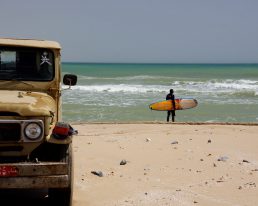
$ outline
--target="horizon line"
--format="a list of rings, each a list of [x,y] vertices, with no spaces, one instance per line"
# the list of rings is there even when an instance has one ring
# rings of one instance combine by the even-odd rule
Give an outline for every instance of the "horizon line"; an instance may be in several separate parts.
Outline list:
[[[147,62],[92,62],[76,61],[60,61],[63,63],[69,63],[86,64],[167,64],[167,65],[171,64],[186,65],[190,64],[193,65],[193,64],[198,65],[220,65],[227,64],[231,65],[244,64],[250,65],[251,64],[258,64],[258,62],[250,63],[172,63],[162,62],[164,63],[160,62],[151,62],[153,63]]]

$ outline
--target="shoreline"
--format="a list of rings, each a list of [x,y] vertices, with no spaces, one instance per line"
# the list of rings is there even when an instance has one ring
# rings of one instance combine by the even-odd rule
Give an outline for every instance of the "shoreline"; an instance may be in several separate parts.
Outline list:
[[[182,125],[233,125],[254,126],[258,126],[258,123],[252,122],[174,122],[150,121],[129,121],[121,122],[123,121],[115,122],[117,121],[111,122],[88,122],[86,121],[82,122],[79,121],[75,122],[68,122],[71,124],[76,125],[80,125],[87,124],[85,125],[98,124],[160,124]]]

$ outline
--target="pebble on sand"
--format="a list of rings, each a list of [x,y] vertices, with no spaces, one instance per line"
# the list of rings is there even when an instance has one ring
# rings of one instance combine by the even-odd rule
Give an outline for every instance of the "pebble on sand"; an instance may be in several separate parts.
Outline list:
[[[91,173],[100,177],[103,177],[104,176],[102,171],[91,171]]]
[[[174,141],[172,142],[170,143],[172,144],[178,144],[178,141]]]
[[[121,159],[120,165],[124,165],[128,163],[127,162],[124,158],[122,161]]]
[[[224,162],[229,159],[228,158],[227,156],[222,156],[220,157],[219,157],[217,161],[222,161]]]

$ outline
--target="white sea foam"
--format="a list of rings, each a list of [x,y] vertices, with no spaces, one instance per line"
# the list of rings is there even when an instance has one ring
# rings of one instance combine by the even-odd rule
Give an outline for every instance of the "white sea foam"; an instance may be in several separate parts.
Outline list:
[[[159,76],[143,75],[138,75],[136,76],[126,76],[122,77],[124,76],[114,77],[99,77],[95,76],[97,77],[91,76],[80,76],[79,79],[82,80],[100,80],[98,81],[105,80],[122,80],[120,81],[125,80],[123,81],[132,80],[143,80],[160,79],[171,79],[171,77],[163,76]]]
[[[249,92],[254,93],[257,95],[258,89],[258,81],[244,80],[226,80],[222,81],[214,80],[211,80],[202,82],[201,81],[195,82],[191,81],[187,82],[180,82],[176,81],[172,86],[174,86],[176,90],[177,89],[200,93],[206,92],[211,93],[230,93],[232,94],[237,92],[241,92],[246,93],[244,92],[251,93]]]
[[[120,92],[139,93],[139,94],[143,93],[156,92],[160,93],[161,92],[167,92],[171,88],[179,92],[208,93],[218,94],[223,93],[227,93],[232,95],[237,94],[247,94],[253,96],[258,96],[258,81],[244,80],[232,80],[228,80],[220,81],[216,80],[204,81],[175,81],[171,83],[173,84],[168,85],[164,85],[134,84],[120,84],[86,85],[79,85],[72,88],[75,90],[79,90],[87,92],[111,92],[115,93]]]
[[[76,86],[72,88],[75,90],[81,90],[89,92],[111,92],[115,93],[120,92],[139,93],[158,92],[163,92],[168,90],[168,87],[161,86],[155,85],[149,85],[145,86],[141,85],[136,85],[120,84],[114,85],[108,84],[110,85],[94,85]]]
[[[253,90],[258,89],[258,82],[254,81],[246,80],[227,80],[225,81],[219,82],[215,82],[210,85],[215,87],[213,88],[220,89],[218,88],[233,89],[239,90],[244,89],[248,89]]]

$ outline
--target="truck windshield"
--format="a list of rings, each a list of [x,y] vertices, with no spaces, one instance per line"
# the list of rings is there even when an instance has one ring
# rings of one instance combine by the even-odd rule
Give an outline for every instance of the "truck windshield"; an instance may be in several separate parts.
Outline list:
[[[36,81],[51,81],[54,77],[54,55],[52,51],[48,49],[29,48],[17,47],[0,47],[0,80],[11,80]]]

